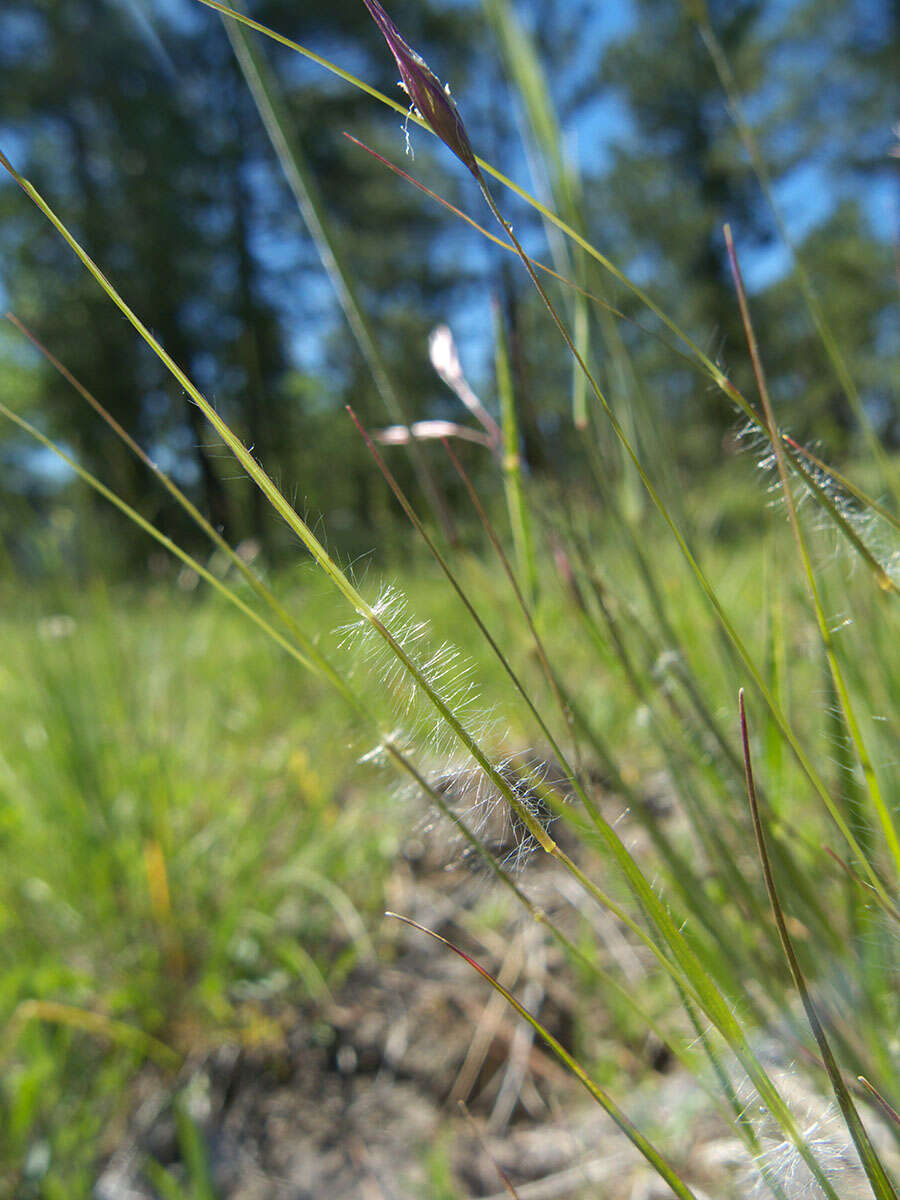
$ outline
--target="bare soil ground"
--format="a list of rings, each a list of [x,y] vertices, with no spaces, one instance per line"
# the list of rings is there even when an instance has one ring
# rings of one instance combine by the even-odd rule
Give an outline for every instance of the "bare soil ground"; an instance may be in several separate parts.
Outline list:
[[[191,1059],[174,1085],[149,1071],[139,1080],[125,1128],[96,1182],[97,1200],[149,1200],[156,1196],[143,1169],[148,1156],[187,1179],[172,1100],[180,1092],[204,1140],[217,1198],[232,1200],[408,1200],[519,1196],[523,1200],[558,1200],[602,1196],[614,1200],[649,1200],[671,1194],[596,1103],[472,970],[444,947],[398,923],[386,921],[377,958],[358,963],[332,1003],[296,1008],[259,1008],[256,1037],[213,1047]],[[424,855],[401,864],[392,880],[388,904],[447,936],[483,962],[566,1045],[592,1061],[607,1061],[632,1082],[615,1096],[635,1122],[660,1143],[700,1197],[752,1196],[739,1144],[699,1087],[654,1040],[640,1037],[629,1047],[607,1036],[603,1002],[586,1013],[562,954],[535,926],[514,916],[498,933],[474,914],[494,897],[488,885],[457,865],[450,870]],[[550,911],[565,908],[553,870],[535,864],[523,881],[535,901]],[[611,954],[639,973],[644,965],[600,912],[596,922]],[[865,1194],[849,1159],[844,1165],[842,1199]],[[788,1196],[804,1196],[801,1179]]]

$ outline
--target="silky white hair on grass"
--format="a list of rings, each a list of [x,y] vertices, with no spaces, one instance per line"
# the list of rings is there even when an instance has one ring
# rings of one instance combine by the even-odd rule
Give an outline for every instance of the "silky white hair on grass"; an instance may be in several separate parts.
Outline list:
[[[801,1138],[805,1141],[842,1200],[859,1200],[871,1194],[864,1170],[842,1115],[831,1095],[817,1090],[819,1086],[828,1088],[824,1078],[811,1077],[792,1061],[785,1062],[784,1047],[791,1023],[785,1019],[784,1028],[773,1026],[757,1036],[755,1050],[776,1087],[793,1110]],[[771,1114],[734,1056],[730,1054],[721,1062],[731,1079],[735,1095],[742,1104],[742,1117],[751,1123],[761,1148],[761,1154],[752,1157],[745,1146],[741,1155],[741,1177],[749,1195],[770,1197],[772,1193],[768,1180],[779,1186],[788,1200],[814,1200],[821,1196],[821,1189],[797,1148]],[[865,1118],[869,1133],[875,1137],[885,1132],[882,1124],[870,1114]]]
[[[477,837],[482,838],[493,822],[498,831],[489,840],[501,845],[512,835],[514,847],[502,865],[520,869],[536,845],[492,778],[461,744],[459,736],[368,618],[362,618],[338,630],[339,644],[350,658],[351,670],[365,669],[377,680],[379,691],[389,699],[393,714],[402,724],[390,737],[395,744],[424,751],[435,761],[422,772],[430,786],[438,791]],[[374,616],[474,742],[485,747],[509,744],[509,727],[502,727],[495,710],[482,704],[473,662],[454,644],[446,640],[433,644],[430,624],[411,615],[407,597],[393,585],[384,586],[372,606]],[[492,762],[493,766],[525,810],[546,827],[552,819],[539,795],[551,772],[546,761],[529,751],[519,751]],[[384,743],[362,756],[365,762],[379,762],[386,759]]]
[[[848,495],[835,480],[812,461],[806,460],[803,465],[806,472],[865,546],[876,562],[892,582],[900,585],[900,546],[895,532],[879,514],[870,509],[861,507],[854,497]],[[784,503],[781,481],[777,474],[777,460],[768,437],[755,425],[748,422],[737,432],[737,439],[744,444],[749,452],[758,456],[757,465],[764,476],[774,476],[768,488],[773,505]],[[852,552],[845,537],[828,514],[822,511],[809,485],[791,470],[792,494],[798,510],[811,503],[817,511],[815,525],[818,531],[830,536],[833,555],[845,557],[850,552],[851,566],[856,567],[858,555]]]
[[[493,713],[479,708],[480,693],[474,678],[474,664],[452,643],[444,641],[435,646],[429,641],[430,625],[409,615],[408,600],[398,589],[389,585],[383,589],[372,608],[375,617],[386,629],[426,682],[438,695],[457,720],[477,742],[489,732]],[[339,631],[341,648],[349,652],[352,666],[361,665],[377,676],[380,688],[390,697],[395,713],[404,720],[407,739],[414,743],[425,741],[435,753],[443,755],[458,753],[458,737],[434,707],[403,663],[368,619],[362,618]]]
[[[810,1099],[807,1113],[801,1127],[801,1134],[843,1200],[853,1200],[866,1194],[867,1189],[864,1171],[841,1116],[833,1102],[821,1102],[817,1110],[814,1101]],[[789,1200],[807,1200],[821,1195],[820,1187],[794,1145],[783,1138],[767,1140],[771,1143],[761,1156],[759,1166],[764,1167],[781,1186]],[[760,1193],[765,1181],[761,1177],[757,1181],[757,1189]]]
[[[537,843],[479,766],[470,761],[437,767],[430,775],[429,781],[479,839],[495,849],[513,843],[499,863],[505,870],[520,871],[537,848]],[[507,782],[520,804],[546,829],[555,819],[542,802],[539,793],[541,786],[549,781],[550,767],[546,760],[528,751],[521,751],[504,756],[494,766]]]

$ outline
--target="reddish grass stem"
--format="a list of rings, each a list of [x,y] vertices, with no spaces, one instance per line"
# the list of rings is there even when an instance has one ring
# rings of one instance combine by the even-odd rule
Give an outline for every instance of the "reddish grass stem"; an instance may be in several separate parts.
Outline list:
[[[896,1192],[869,1138],[835,1059],[794,949],[776,887],[756,794],[743,689],[739,693],[740,730],[744,757],[748,798],[761,867],[777,930],[787,962],[839,1106],[877,1200],[898,1200]]]

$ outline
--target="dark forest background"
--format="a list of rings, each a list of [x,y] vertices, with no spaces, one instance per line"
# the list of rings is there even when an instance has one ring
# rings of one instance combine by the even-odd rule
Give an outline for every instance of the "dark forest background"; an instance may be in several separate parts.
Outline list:
[[[369,426],[391,423],[268,141],[218,15],[191,0],[11,0],[0,9],[0,144],[22,173],[34,181],[143,318],[301,507],[328,515],[329,536],[351,553],[369,544],[390,507],[342,407],[350,401]],[[537,45],[557,108],[574,204],[593,242],[647,289],[741,383],[747,383],[743,340],[725,261],[721,224],[732,221],[753,292],[757,328],[785,423],[798,437],[822,440],[832,460],[853,452],[858,428],[811,321],[773,217],[730,116],[726,99],[688,4],[659,0],[615,4],[521,0],[514,9]],[[426,336],[435,322],[450,321],[472,381],[492,407],[490,300],[496,296],[509,325],[527,458],[535,476],[571,453],[571,372],[562,349],[512,261],[340,136],[351,131],[484,222],[484,206],[473,184],[442,146],[413,128],[414,162],[408,160],[397,116],[290,51],[258,38],[257,47],[276,76],[295,142],[309,169],[409,416],[466,419],[466,413],[429,367]],[[897,229],[898,3],[887,0],[713,0],[709,8],[771,175],[773,190],[874,424],[891,447],[900,441],[896,388],[898,329]],[[0,288],[2,299],[190,492],[233,541],[255,537],[275,559],[290,545],[256,494],[218,452],[201,419],[19,189],[0,181]],[[395,0],[390,10],[407,37],[452,86],[477,150],[533,191],[552,190],[554,181],[529,178],[531,124],[506,70],[491,3]],[[8,327],[0,331],[0,389],[6,402],[36,422],[128,500],[188,545],[192,535],[149,477],[63,381]],[[618,327],[643,391],[678,435],[669,439],[673,466],[694,472],[718,465],[738,422],[688,366],[627,323]],[[396,71],[360,0],[252,0],[251,15],[396,95]],[[8,549],[28,565],[41,530],[75,504],[92,504],[66,475],[11,430],[0,430],[0,525]],[[128,570],[141,570],[147,554],[123,523],[96,511],[102,551]],[[532,210],[507,204],[527,247],[551,261],[545,233]],[[607,382],[616,368],[598,334],[592,352]],[[454,488],[439,450],[428,454],[453,504]],[[641,317],[629,295],[608,286],[606,299]],[[415,491],[408,457],[400,450],[391,461]],[[466,457],[477,476],[484,452],[470,448]]]

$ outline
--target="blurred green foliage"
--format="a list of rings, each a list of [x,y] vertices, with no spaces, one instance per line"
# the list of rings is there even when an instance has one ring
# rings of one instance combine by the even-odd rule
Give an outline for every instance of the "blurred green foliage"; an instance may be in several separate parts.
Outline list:
[[[121,1099],[140,1064],[201,1048],[212,1036],[265,1036],[274,1009],[320,1001],[371,948],[366,932],[408,818],[336,700],[135,533],[11,433],[0,442],[3,558],[0,765],[0,1054],[0,1185],[21,1196],[87,1195],[95,1162],[121,1133]],[[401,576],[416,613],[471,655],[481,691],[508,719],[497,755],[519,751],[535,737],[489,650],[412,545],[341,406],[349,400],[369,427],[388,420],[281,178],[216,16],[188,3],[113,8],[97,23],[90,3],[47,1],[0,12],[0,97],[12,158],[56,203],[83,242],[303,513],[327,512],[327,537],[373,597],[379,575]],[[340,139],[346,126],[398,159],[398,123],[329,78],[265,46],[381,348],[414,416],[468,417],[427,371],[427,329],[450,313],[489,405],[487,293],[498,295],[509,335],[510,384],[529,470],[517,502],[535,521],[535,617],[556,668],[598,739],[615,748],[621,783],[649,804],[645,780],[659,779],[680,820],[645,852],[727,991],[745,970],[772,993],[750,1006],[786,1006],[784,968],[769,933],[735,766],[726,755],[738,660],[606,435],[592,446],[572,431],[573,372],[541,308],[502,257]],[[731,220],[756,280],[752,301],[779,417],[797,435],[822,438],[831,458],[857,453],[859,432],[812,324],[688,4],[643,0],[602,55],[588,52],[601,33],[589,5],[546,0],[516,7],[545,74],[522,72],[530,43],[502,44],[503,6],[426,6],[402,13],[404,31],[452,81],[476,146],[521,176],[523,132],[543,192],[650,291],[752,393],[719,227]],[[875,426],[890,445],[898,435],[890,350],[898,305],[887,231],[876,210],[891,161],[886,96],[896,6],[749,3],[709,5],[774,185],[797,231],[795,240]],[[878,859],[859,774],[779,516],[770,519],[751,456],[736,454],[735,415],[669,345],[575,303],[585,346],[734,620],[864,846]],[[263,574],[332,651],[345,616],[301,564],[297,545],[208,436],[201,420],[15,188],[0,186],[0,239],[9,304],[189,492]],[[845,1062],[888,1078],[896,1004],[886,985],[897,950],[837,869],[823,883],[820,843],[832,831],[770,718],[759,718],[780,871],[789,871],[804,967],[826,985]],[[180,542],[195,534],[70,389],[8,329],[0,335],[0,387],[11,400]],[[879,771],[890,785],[897,772],[887,713],[897,712],[898,650],[878,592],[819,529],[812,533],[828,613],[854,613],[839,650]],[[456,567],[536,696],[543,687],[529,636],[445,460],[428,448],[459,524]],[[289,5],[273,0],[252,5],[255,16],[344,60],[388,90],[394,81],[360,3]],[[414,172],[475,212],[478,199],[421,137]],[[483,449],[465,448],[480,494],[503,530],[502,479]],[[203,1150],[186,1109],[178,1129],[197,1195],[206,1187]],[[434,1190],[451,1195],[450,1163],[439,1143],[429,1161]],[[633,1010],[612,1008],[610,1042],[638,1037]],[[545,254],[537,219],[510,203],[520,237]],[[392,720],[384,686],[350,658],[373,704]],[[556,262],[598,291],[597,272],[552,245]],[[672,1015],[658,979],[641,998],[663,1021]],[[895,532],[878,525],[872,543],[891,569]],[[605,298],[647,323],[629,295],[610,285]],[[598,1076],[616,1079],[614,1054],[596,1051]],[[410,464],[392,455],[402,481],[415,494]],[[202,560],[224,577],[228,565],[216,554]],[[510,74],[524,111],[508,101]],[[619,115],[591,115],[598,99]],[[873,464],[849,459],[864,480]]]
[[[341,411],[348,400],[368,425],[388,420],[290,196],[217,15],[190,2],[113,7],[97,22],[88,2],[11,4],[0,15],[0,135],[20,169],[55,201],[76,232],[165,344],[298,502],[335,515],[331,533],[353,554],[369,545],[381,512],[364,451]],[[749,383],[720,231],[731,220],[753,277],[758,274],[757,324],[786,419],[797,435],[824,438],[833,456],[853,442],[850,410],[815,334],[689,4],[652,0],[601,15],[589,5],[537,0],[516,7],[526,35],[538,29],[540,61],[559,119],[562,159],[548,167],[545,123],[522,127],[504,75],[509,64],[490,7],[400,6],[403,28],[453,84],[474,141],[493,161],[521,177],[529,161],[598,244],[655,292],[666,308],[744,384]],[[889,337],[897,327],[897,293],[890,254],[890,47],[898,19],[889,5],[794,3],[784,7],[746,0],[709,7],[782,208],[873,421],[891,442],[898,434]],[[501,296],[508,318],[525,448],[535,471],[555,467],[571,453],[565,359],[503,256],[340,138],[346,127],[397,160],[402,144],[396,121],[313,67],[266,43],[297,143],[308,161],[386,360],[413,417],[466,416],[428,370],[425,334],[436,320],[451,317],[487,402],[494,403],[483,314],[490,290]],[[0,183],[2,277],[9,305],[160,462],[188,486],[232,540],[253,535],[275,556],[293,552],[254,491],[231,478],[195,407],[179,394],[15,189]],[[176,509],[148,496],[148,478],[55,375],[6,329],[0,337],[2,390],[132,502],[150,503],[152,516],[180,537],[191,537]],[[694,469],[708,465],[736,416],[665,348],[628,324],[618,326],[636,381],[655,423],[677,430],[672,451]],[[255,17],[333,56],[393,93],[394,80],[361,3],[252,4]],[[21,550],[25,532],[58,500],[65,481],[7,430],[1,442],[6,538]],[[416,134],[414,173],[480,216],[479,197],[423,136]],[[621,371],[607,323],[595,353],[614,393]],[[578,172],[578,200],[558,192],[564,159]],[[604,284],[604,295],[634,317],[633,300]],[[519,232],[535,242],[535,217],[515,212]],[[126,542],[118,546],[121,568],[137,567]],[[457,498],[439,453],[433,467]],[[394,456],[404,483],[412,479],[404,454]],[[473,454],[476,475],[489,465]],[[522,157],[523,127],[532,158]]]

